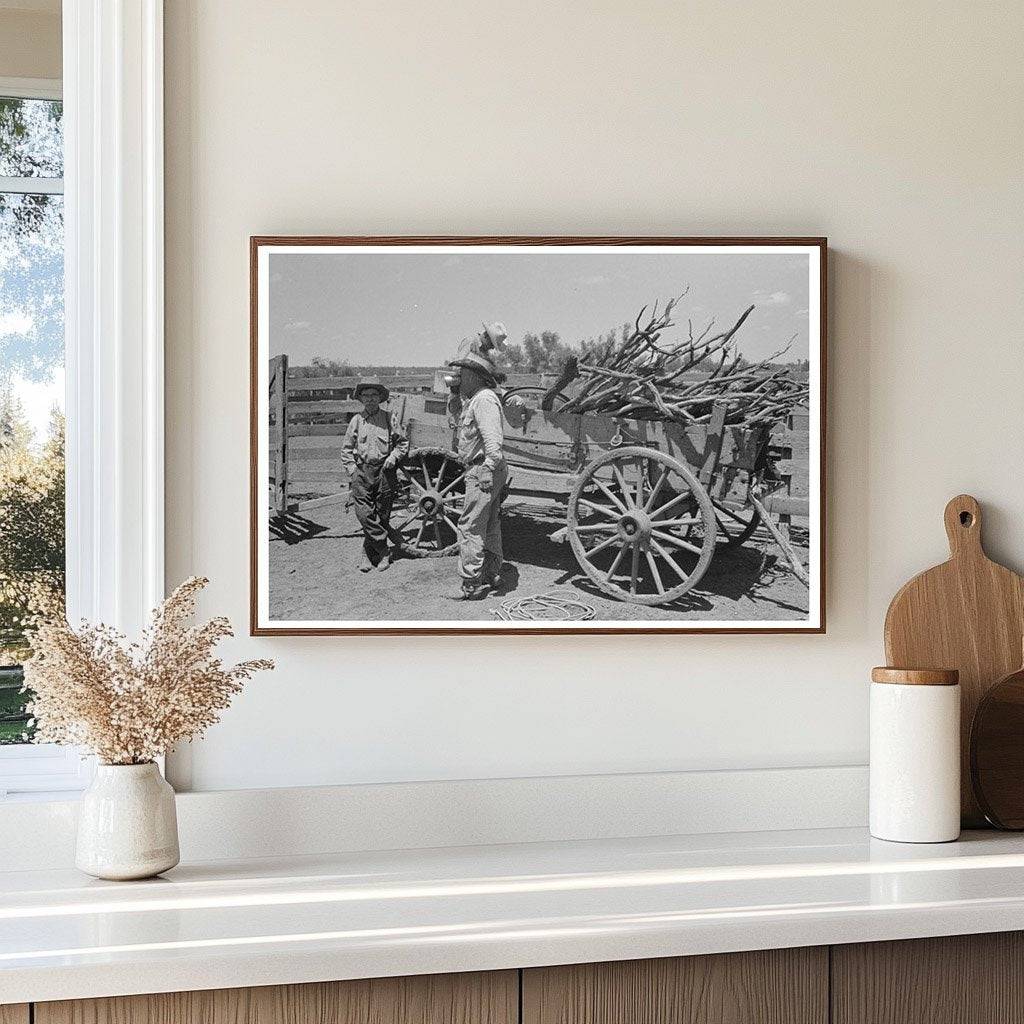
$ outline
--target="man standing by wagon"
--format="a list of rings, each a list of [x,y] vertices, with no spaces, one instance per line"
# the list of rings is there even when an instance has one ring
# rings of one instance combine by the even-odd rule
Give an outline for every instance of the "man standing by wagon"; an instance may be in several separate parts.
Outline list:
[[[360,572],[367,572],[375,567],[382,572],[390,567],[389,539],[391,511],[398,487],[397,464],[408,452],[408,439],[397,417],[382,410],[379,406],[390,398],[389,389],[374,376],[361,379],[352,395],[363,404],[363,411],[355,414],[349,424],[342,446],[342,460],[349,474],[351,493],[356,515],[363,530],[364,540],[359,566]]]
[[[502,324],[487,325],[479,337],[462,345],[456,359],[449,364],[458,368],[458,391],[462,404],[458,427],[458,453],[469,468],[466,475],[465,500],[458,524],[459,544],[458,570],[462,580],[460,599],[478,601],[494,589],[503,560],[500,509],[507,473],[503,450],[502,406],[497,394],[498,373],[491,353],[505,341],[506,333]]]

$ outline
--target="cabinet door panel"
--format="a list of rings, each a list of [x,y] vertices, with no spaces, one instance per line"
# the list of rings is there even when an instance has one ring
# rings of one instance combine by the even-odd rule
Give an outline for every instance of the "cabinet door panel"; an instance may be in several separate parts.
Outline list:
[[[834,1024],[1024,1024],[1024,933],[994,933],[988,934],[833,946],[832,951],[832,999]]]
[[[30,1019],[29,1014],[29,1009],[27,1004],[5,1004],[0,1006],[0,1024],[28,1024]]]
[[[517,972],[495,972],[379,979],[357,981],[149,995],[36,1004],[35,1024],[516,1024],[518,1000]]]
[[[828,964],[826,947],[816,947],[533,969],[523,971],[523,1024],[753,1024],[825,1024],[828,1018]]]

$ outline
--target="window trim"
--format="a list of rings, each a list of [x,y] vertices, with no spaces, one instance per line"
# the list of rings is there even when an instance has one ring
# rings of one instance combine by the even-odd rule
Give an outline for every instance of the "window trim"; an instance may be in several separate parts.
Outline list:
[[[14,77],[8,77],[0,76],[0,95],[15,98],[58,101],[63,99],[62,79]]]
[[[65,144],[65,298],[67,607],[69,620],[102,621],[135,636],[164,595],[163,120],[163,1],[63,0],[63,80],[2,78],[4,95],[63,100]],[[34,793],[39,796],[83,789],[92,776],[93,760],[74,750],[48,745],[6,746],[0,754],[0,795]]]
[[[68,471],[68,618],[101,621],[136,636],[164,594],[163,215],[163,0],[140,0],[130,5],[111,0],[63,0],[66,252],[65,289]]]

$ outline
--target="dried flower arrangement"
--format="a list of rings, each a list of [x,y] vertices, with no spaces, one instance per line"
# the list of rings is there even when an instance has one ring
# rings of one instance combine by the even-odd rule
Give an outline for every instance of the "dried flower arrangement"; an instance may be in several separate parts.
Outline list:
[[[198,736],[217,721],[246,680],[257,671],[273,669],[272,660],[249,660],[228,668],[212,652],[219,641],[232,635],[230,623],[222,616],[196,627],[188,624],[195,611],[197,595],[210,581],[194,576],[183,583],[156,610],[139,643],[128,644],[124,635],[108,626],[83,623],[76,631],[63,619],[40,622],[32,633],[33,656],[25,663],[25,688],[33,694],[29,709],[36,719],[35,741],[87,747],[104,763],[112,765],[147,764],[182,741]]]

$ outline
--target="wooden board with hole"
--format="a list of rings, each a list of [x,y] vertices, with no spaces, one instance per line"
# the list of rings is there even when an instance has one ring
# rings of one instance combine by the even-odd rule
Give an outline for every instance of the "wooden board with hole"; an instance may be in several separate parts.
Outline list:
[[[902,587],[893,598],[886,615],[884,633],[887,664],[900,668],[951,668],[959,670],[962,694],[961,745],[961,813],[964,827],[982,827],[986,822],[972,791],[969,755],[970,730],[977,704],[991,685],[1020,667],[1022,637],[1024,633],[1024,578],[988,558],[982,547],[982,510],[974,497],[960,494],[948,503],[943,516],[950,549],[950,560],[919,574]]]

